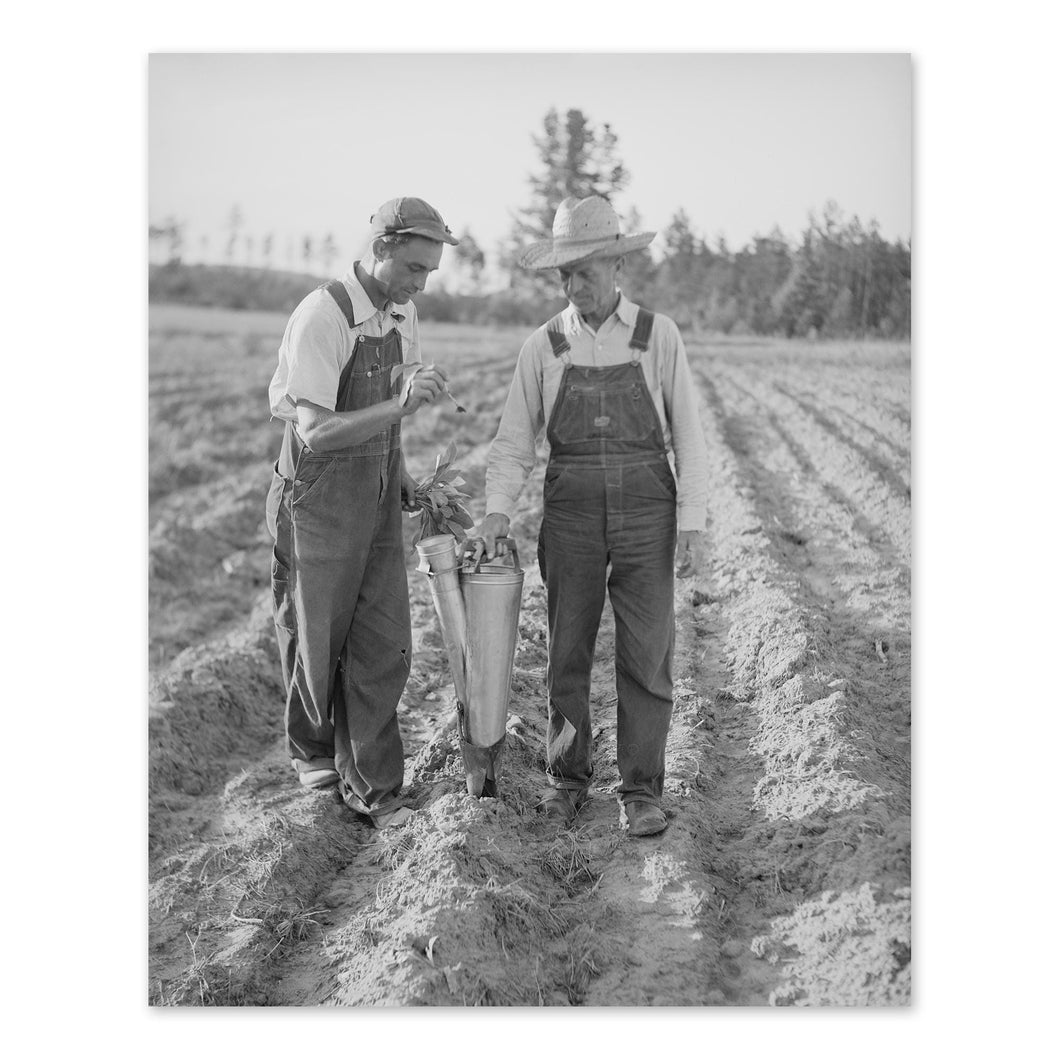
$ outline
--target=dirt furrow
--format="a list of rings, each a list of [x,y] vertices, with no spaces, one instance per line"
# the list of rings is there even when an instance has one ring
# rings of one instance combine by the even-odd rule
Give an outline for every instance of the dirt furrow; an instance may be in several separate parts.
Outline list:
[[[860,667],[849,659],[846,628],[831,615],[829,602],[806,592],[805,570],[792,563],[791,535],[774,506],[776,481],[757,472],[763,453],[777,447],[767,439],[755,447],[712,383],[726,374],[701,362],[697,367],[712,463],[711,523],[715,528],[715,584],[721,587],[733,678],[731,693],[737,707],[749,706],[758,723],[746,747],[761,761],[765,772],[754,786],[753,804],[758,813],[734,827],[727,870],[737,926],[761,923],[763,910],[771,917],[769,929],[751,940],[751,951],[769,961],[791,961],[784,984],[770,993],[776,1004],[902,1003],[908,1000],[908,933],[901,927],[908,904],[908,809],[880,786],[889,752],[899,750],[859,727]],[[865,906],[848,942],[861,956],[846,967],[831,961],[815,927],[844,935],[839,923],[860,897]],[[821,974],[832,977],[833,991],[815,992],[809,983]],[[838,907],[832,906],[829,887],[842,888]],[[870,880],[874,885],[866,899],[858,888]],[[908,698],[899,676],[896,693]],[[869,967],[861,986],[857,977]]]
[[[903,423],[880,407],[878,397],[871,392],[851,394],[831,384],[825,389],[812,389],[805,380],[790,375],[776,381],[778,386],[811,407],[826,412],[838,420],[838,425],[846,429],[857,442],[872,452],[881,465],[903,476],[908,487],[909,473],[908,469],[911,458],[911,436],[908,422]]]
[[[152,640],[164,648],[152,662],[150,806],[150,1003],[350,1006],[906,1004],[909,996],[909,570],[900,545],[908,531],[905,352],[807,344],[691,353],[710,452],[709,568],[678,585],[675,708],[667,759],[665,834],[637,841],[618,828],[613,619],[605,607],[592,690],[596,770],[591,798],[570,830],[557,830],[534,810],[544,772],[546,634],[544,593],[535,565],[543,460],[525,490],[514,529],[526,574],[500,798],[469,798],[453,718],[453,690],[426,578],[408,564],[414,634],[413,671],[400,710],[412,820],[393,832],[375,832],[332,793],[303,792],[290,771],[282,737],[282,696],[266,586],[269,547],[262,514],[269,461],[246,462],[276,448],[275,424],[262,428],[260,404],[276,344],[267,321],[243,334],[152,334]],[[522,335],[453,326],[429,337],[467,414],[447,402],[405,423],[404,443],[413,475],[425,474],[450,440],[468,480],[471,514],[482,516],[485,463]]]
[[[841,410],[831,409],[828,397],[823,395],[814,400],[779,382],[775,382],[776,391],[792,401],[839,445],[851,448],[875,475],[886,483],[898,497],[911,495],[908,451],[901,453],[883,439],[879,433],[865,427],[858,421]]]
[[[823,427],[821,423],[773,385],[755,385],[755,375],[727,364],[717,375],[718,386],[736,387],[758,404],[760,411],[755,420],[780,437],[799,463],[801,474],[820,483],[833,503],[848,509],[873,548],[888,553],[891,561],[908,567],[911,553],[911,527],[909,495],[903,484],[893,476],[882,478],[860,453]]]
[[[808,461],[808,452],[796,443],[773,410],[762,401],[757,393],[732,381],[725,372],[716,372],[710,384],[717,396],[724,434],[742,464],[742,474],[749,492],[758,499],[755,515],[769,540],[771,553],[816,612],[827,614],[839,604],[859,610],[868,632],[877,631],[885,637],[907,621],[910,577],[907,563],[882,541],[872,525]]]
[[[705,735],[700,697],[688,687],[679,698],[668,762],[667,790],[673,812],[669,830],[659,839],[631,840],[619,830],[614,762],[613,623],[606,617],[601,633],[593,695],[597,771],[591,797],[571,831],[557,831],[533,809],[543,783],[544,677],[544,595],[531,567],[523,610],[522,635],[514,683],[507,766],[500,800],[475,801],[463,793],[462,767],[451,729],[442,730],[416,757],[410,794],[424,808],[404,834],[380,855],[390,871],[380,895],[369,895],[355,881],[356,867],[347,870],[352,898],[330,916],[339,925],[328,932],[337,983],[327,1001],[339,1004],[688,1004],[722,1003],[723,993],[711,993],[718,943],[703,927],[714,890],[702,867],[701,822],[706,818],[699,781],[704,767]],[[392,973],[382,985],[376,972],[382,958]],[[375,941],[369,954],[361,954],[366,930]],[[285,981],[306,979],[298,971]]]

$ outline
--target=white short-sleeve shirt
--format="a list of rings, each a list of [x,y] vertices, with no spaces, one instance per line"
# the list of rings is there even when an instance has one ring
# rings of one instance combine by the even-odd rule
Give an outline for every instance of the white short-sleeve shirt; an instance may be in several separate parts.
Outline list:
[[[303,399],[334,412],[341,372],[352,354],[354,342],[358,336],[381,337],[396,329],[402,339],[402,355],[405,362],[419,361],[419,329],[415,305],[411,301],[402,306],[389,302],[376,309],[357,277],[353,264],[342,279],[353,306],[354,328],[350,328],[346,318],[332,295],[320,287],[309,293],[296,308],[289,319],[278,353],[278,364],[269,386],[269,405],[272,416],[297,422],[296,402]]]

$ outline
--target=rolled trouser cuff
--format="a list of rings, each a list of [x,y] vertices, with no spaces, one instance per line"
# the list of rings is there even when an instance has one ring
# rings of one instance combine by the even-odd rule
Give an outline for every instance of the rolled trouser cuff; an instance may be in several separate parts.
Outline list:
[[[322,757],[312,758],[308,760],[293,758],[292,763],[293,768],[299,773],[313,772],[320,770],[336,770],[335,760],[333,756],[331,757]]]
[[[546,780],[549,787],[564,790],[588,790],[589,785],[587,781],[582,781],[553,776],[546,773]]]
[[[395,795],[370,807],[360,798],[346,782],[342,781],[340,785],[340,790],[342,798],[347,807],[362,815],[374,818],[392,813],[399,808],[405,805],[405,800],[399,795]]]

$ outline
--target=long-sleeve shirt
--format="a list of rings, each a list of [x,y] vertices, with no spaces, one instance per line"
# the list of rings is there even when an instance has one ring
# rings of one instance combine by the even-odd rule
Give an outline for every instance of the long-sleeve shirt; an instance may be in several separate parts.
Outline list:
[[[696,393],[681,335],[672,319],[656,313],[648,350],[639,359],[661,423],[668,452],[672,456],[677,482],[677,530],[702,530],[706,522],[707,470],[706,444],[698,413]],[[510,516],[536,462],[536,438],[548,421],[557,398],[564,367],[563,359],[554,355],[544,324],[527,339],[519,354],[512,384],[488,458],[486,478],[486,512]],[[629,345],[639,308],[622,294],[615,312],[594,332],[571,304],[561,314],[563,329],[571,348],[570,357],[574,365],[609,366],[628,362],[634,354]]]

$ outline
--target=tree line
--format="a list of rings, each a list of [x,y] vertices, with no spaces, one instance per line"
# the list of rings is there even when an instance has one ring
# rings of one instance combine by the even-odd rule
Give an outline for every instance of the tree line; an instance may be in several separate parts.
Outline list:
[[[670,316],[689,332],[828,337],[864,336],[907,337],[911,329],[911,247],[909,242],[884,240],[875,222],[845,217],[838,204],[829,201],[794,240],[776,228],[734,251],[721,236],[712,244],[696,232],[691,217],[681,208],[654,241],[654,254],[643,251],[627,256],[621,283],[629,298]],[[422,319],[484,324],[537,325],[564,305],[555,273],[531,273],[518,267],[518,257],[530,242],[549,237],[556,208],[566,196],[600,195],[612,202],[627,189],[631,177],[618,152],[618,136],[608,123],[596,128],[580,110],[571,109],[562,117],[553,108],[545,116],[542,132],[533,138],[541,168],[529,177],[529,204],[514,213],[510,232],[496,254],[509,283],[500,290],[483,290],[486,255],[468,228],[459,234],[461,244],[454,248],[455,273],[449,290],[436,288],[415,298]],[[150,298],[232,305],[231,299],[246,307],[290,310],[321,276],[329,276],[338,250],[331,235],[317,241],[304,236],[295,274],[288,245],[288,280],[275,278],[271,235],[257,242],[246,232],[237,206],[229,218],[224,270],[200,266],[195,274],[182,265],[183,226],[171,218],[150,230],[151,240],[167,249],[166,266],[150,270]],[[626,230],[637,231],[644,227],[634,207],[622,218]],[[256,246],[258,266],[249,267]]]
[[[282,248],[274,233],[258,235],[247,230],[242,212],[236,204],[229,213],[221,253],[224,264],[229,267],[268,269],[282,268],[290,272],[299,270],[304,273],[330,276],[339,254],[338,245],[332,232],[320,237],[309,234],[298,237],[287,237]],[[182,265],[188,253],[203,263],[218,256],[209,235],[201,234],[194,247],[189,246],[186,221],[169,215],[161,223],[149,225],[150,258],[153,264]]]

